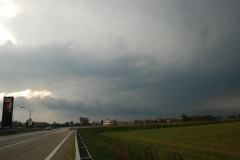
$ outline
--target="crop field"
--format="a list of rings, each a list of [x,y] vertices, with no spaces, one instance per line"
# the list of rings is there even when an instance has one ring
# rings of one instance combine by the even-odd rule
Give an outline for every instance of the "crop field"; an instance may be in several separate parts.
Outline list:
[[[217,160],[221,159],[232,160],[236,160],[240,159],[240,122],[233,122],[229,123],[226,123],[190,126],[182,124],[172,125],[167,126],[161,125],[150,127],[124,127],[110,127],[106,128],[84,129],[81,130],[81,135],[91,154],[94,159],[102,160],[123,159],[133,159],[155,160],[162,159],[199,160]]]

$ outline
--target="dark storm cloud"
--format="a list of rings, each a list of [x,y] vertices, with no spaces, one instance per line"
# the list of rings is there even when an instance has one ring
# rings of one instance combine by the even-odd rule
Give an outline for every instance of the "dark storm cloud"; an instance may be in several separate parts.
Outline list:
[[[240,20],[239,1],[181,1],[152,1],[148,3],[141,1],[127,5],[123,2],[112,3],[92,2],[81,3],[81,12],[75,9],[79,2],[74,6],[67,4],[73,11],[66,9],[59,3],[57,9],[53,11],[46,9],[46,13],[36,7],[35,15],[30,16],[31,10],[22,13],[9,24],[16,34],[30,44],[15,46],[10,42],[0,47],[1,69],[0,67],[1,83],[0,89],[4,92],[22,91],[28,88],[35,90],[47,90],[51,92],[50,96],[42,98],[16,99],[21,103],[31,106],[39,106],[53,117],[55,111],[66,119],[85,115],[97,120],[109,117],[128,118],[166,116],[178,116],[183,113],[190,114],[212,114],[225,115],[231,113],[240,112],[240,82],[239,62],[240,58]],[[50,20],[56,19],[61,22],[51,23],[47,18],[41,19],[42,15],[51,15]],[[35,32],[38,23],[45,27],[44,31]],[[22,24],[27,16],[28,21],[16,29],[17,24]],[[74,21],[69,17],[77,17],[80,21]],[[60,18],[57,13],[65,16]],[[58,29],[57,24],[61,24]]]
[[[92,83],[96,83],[94,88],[96,93],[101,93],[103,90],[103,94],[90,97],[88,102],[84,102],[78,101],[73,104],[64,99],[49,101],[50,99],[44,99],[45,103],[41,105],[48,106],[50,110],[57,109],[65,112],[70,111],[74,111],[86,114],[102,114],[106,113],[113,114],[139,114],[145,115],[149,112],[153,114],[157,112],[171,112],[168,114],[173,114],[174,110],[179,114],[182,112],[198,112],[208,101],[220,99],[224,97],[239,96],[239,91],[240,87],[239,83],[240,77],[238,69],[240,67],[238,61],[240,57],[235,51],[240,51],[236,41],[229,43],[226,37],[225,42],[221,42],[222,45],[214,48],[206,47],[202,51],[202,43],[197,44],[189,57],[183,57],[190,59],[187,63],[182,64],[182,58],[167,64],[160,60],[156,56],[144,54],[134,54],[126,53],[109,60],[97,61],[90,56],[87,50],[84,51],[71,48],[68,44],[55,44],[51,46],[45,46],[35,49],[17,51],[13,49],[0,48],[5,52],[0,55],[4,59],[2,66],[10,72],[1,69],[2,79],[2,83],[10,76],[24,77],[24,80],[33,81],[36,83],[35,87],[39,86],[44,78],[46,82],[45,87],[51,87],[52,83],[60,83],[65,90],[69,90],[63,86],[72,83],[74,87],[81,92],[81,83],[76,82],[71,82],[71,77],[86,78],[93,80]],[[97,83],[103,80],[103,84],[111,87],[107,88],[101,88],[101,83]],[[206,36],[199,35],[200,39],[206,39]],[[17,70],[16,74],[11,74],[13,70]],[[68,77],[69,82],[65,82],[65,77]],[[18,64],[16,65],[8,65],[10,64]],[[77,94],[75,98],[78,99]],[[112,52],[107,50],[106,52]]]

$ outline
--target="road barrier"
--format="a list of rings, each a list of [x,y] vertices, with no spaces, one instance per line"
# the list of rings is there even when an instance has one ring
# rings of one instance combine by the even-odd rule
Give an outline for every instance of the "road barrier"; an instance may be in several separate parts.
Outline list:
[[[79,128],[76,133],[75,140],[75,145],[76,151],[75,156],[75,160],[93,160],[93,159],[90,154],[80,135]]]

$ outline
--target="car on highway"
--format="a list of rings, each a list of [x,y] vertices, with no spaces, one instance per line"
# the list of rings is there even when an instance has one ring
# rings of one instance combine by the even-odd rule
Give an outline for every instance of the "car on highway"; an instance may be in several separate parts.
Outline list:
[[[53,127],[50,126],[46,127],[46,130],[52,130],[52,128]]]

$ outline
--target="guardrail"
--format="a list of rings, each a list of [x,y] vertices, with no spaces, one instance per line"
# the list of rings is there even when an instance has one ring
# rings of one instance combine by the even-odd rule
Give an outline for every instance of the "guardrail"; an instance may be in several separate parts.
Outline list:
[[[80,135],[79,130],[76,131],[75,140],[75,145],[76,151],[75,156],[75,160],[93,160],[93,159],[90,154]]]

